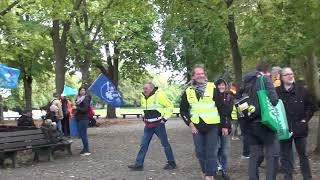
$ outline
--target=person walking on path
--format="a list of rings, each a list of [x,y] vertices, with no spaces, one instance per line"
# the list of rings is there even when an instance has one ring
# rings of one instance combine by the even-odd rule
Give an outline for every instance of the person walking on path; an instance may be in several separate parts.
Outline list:
[[[239,91],[239,95],[244,96],[242,97],[248,96],[247,105],[248,103],[249,107],[247,111],[245,111],[245,118],[246,122],[245,125],[248,141],[250,145],[249,164],[248,168],[249,176],[249,180],[259,180],[259,173],[258,169],[263,159],[263,154],[266,160],[266,180],[276,180],[276,176],[278,167],[279,143],[275,132],[263,124],[261,122],[261,114],[258,96],[257,97],[257,92],[261,89],[260,84],[259,77],[264,75],[264,83],[270,102],[274,107],[278,102],[278,96],[273,85],[272,81],[270,77],[270,71],[271,67],[266,61],[261,61],[257,66],[255,71],[247,73],[244,77],[244,86]]]
[[[167,98],[163,91],[162,91],[151,82],[146,82],[143,88],[143,92],[141,98],[141,105],[144,110],[144,115],[143,119],[145,124],[143,137],[141,142],[140,149],[137,155],[136,160],[134,164],[128,166],[131,170],[138,171],[143,170],[145,157],[147,153],[150,142],[155,133],[158,137],[163,147],[167,160],[167,164],[162,169],[171,170],[176,168],[176,164],[171,146],[168,140],[165,124],[168,119],[172,115],[173,109],[173,105],[171,101]]]
[[[228,125],[226,125],[223,117],[225,117],[223,102],[214,94],[215,90],[215,86],[213,82],[208,82],[204,65],[196,64],[193,69],[192,76],[192,80],[190,84],[183,93],[181,98],[180,107],[180,113],[184,121],[189,127],[193,135],[193,137],[196,155],[199,161],[202,172],[206,180],[212,180],[218,177],[214,169],[214,165],[217,160],[217,155],[218,141],[220,125],[221,123],[221,131],[223,136],[228,135]]]
[[[215,86],[217,87],[215,94],[220,100],[218,101],[223,101],[225,109],[226,115],[227,116],[223,118],[226,120],[226,124],[230,126],[226,127],[228,128],[228,133],[227,135],[223,135],[220,128],[219,133],[219,142],[218,155],[216,163],[214,167],[215,172],[221,171],[222,178],[225,180],[229,180],[230,178],[228,174],[227,173],[228,168],[229,154],[231,142],[230,143],[232,128],[232,119],[236,120],[236,112],[234,107],[233,98],[233,93],[228,90],[228,83],[223,79],[219,79],[215,82]]]
[[[309,93],[304,87],[299,85],[295,83],[294,74],[291,68],[286,67],[281,70],[281,79],[282,81],[281,86],[277,87],[276,90],[280,98],[283,102],[285,107],[289,128],[293,135],[290,139],[280,141],[281,151],[282,149],[281,158],[281,165],[284,171],[285,175],[285,180],[292,180],[292,174],[294,162],[293,157],[293,152],[292,143],[294,142],[300,161],[300,166],[301,172],[303,176],[303,180],[311,180],[312,178],[310,165],[306,150],[307,148],[308,124],[312,117],[315,111],[315,107],[312,101],[312,97]]]

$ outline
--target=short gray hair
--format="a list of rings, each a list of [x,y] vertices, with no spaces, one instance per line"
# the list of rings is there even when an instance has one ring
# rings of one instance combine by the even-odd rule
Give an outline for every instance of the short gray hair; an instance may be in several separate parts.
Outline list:
[[[153,89],[155,86],[155,84],[151,81],[147,81],[144,83],[144,85],[149,84]]]
[[[274,66],[273,68],[272,66],[271,73],[272,74],[280,74],[282,69],[282,68],[278,66]]]
[[[199,68],[204,70],[205,74],[206,75],[207,75],[205,65],[203,64],[196,64],[193,66],[192,73],[192,77],[195,73],[195,69]]]

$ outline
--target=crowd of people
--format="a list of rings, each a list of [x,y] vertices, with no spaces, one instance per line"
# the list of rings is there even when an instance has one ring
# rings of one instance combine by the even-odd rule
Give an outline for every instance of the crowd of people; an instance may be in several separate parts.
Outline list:
[[[248,159],[248,174],[249,180],[258,180],[261,163],[265,160],[266,164],[266,180],[275,180],[278,172],[283,172],[285,180],[292,180],[292,173],[294,166],[294,152],[297,152],[300,162],[300,168],[304,180],[312,180],[310,164],[306,151],[307,147],[308,123],[316,110],[311,97],[306,88],[295,82],[293,70],[289,67],[271,67],[267,62],[261,61],[257,66],[255,71],[245,74],[243,84],[237,91],[234,86],[229,89],[229,83],[223,79],[209,83],[204,65],[198,64],[194,66],[192,73],[192,80],[184,90],[181,97],[180,108],[181,117],[190,130],[192,134],[196,157],[198,158],[203,177],[206,180],[222,178],[226,180],[231,179],[228,172],[229,162],[229,152],[231,144],[231,139],[236,140],[237,136],[236,130],[238,122],[241,130],[241,139],[242,145],[241,159]],[[164,167],[165,170],[174,170],[177,166],[172,149],[168,139],[165,124],[173,112],[173,103],[166,97],[165,93],[151,82],[145,82],[141,96],[141,105],[144,111],[143,121],[145,125],[140,147],[134,163],[127,167],[134,171],[142,171],[150,142],[154,134],[159,138],[167,159],[167,163]],[[83,149],[80,154],[84,156],[90,155],[87,131],[92,110],[90,106],[91,97],[87,95],[86,88],[80,87],[74,105],[64,95],[54,94],[50,107],[49,118],[56,123],[57,130],[66,136],[72,134],[72,122],[76,122],[76,131],[83,142]],[[276,106],[280,98],[284,103],[289,129],[294,134],[290,139],[278,140],[276,132],[261,122],[261,109],[257,92],[262,89],[263,85],[271,105]]]
[[[180,105],[180,113],[185,124],[189,127],[193,137],[196,157],[198,158],[204,180],[210,180],[217,179],[221,177],[226,180],[230,179],[228,171],[229,157],[229,151],[231,143],[230,139],[236,139],[236,134],[234,130],[238,127],[235,125],[239,122],[241,133],[242,150],[241,159],[248,159],[248,174],[249,180],[259,180],[259,168],[265,159],[266,165],[266,180],[275,180],[278,172],[283,172],[285,180],[292,180],[292,174],[294,163],[294,157],[293,152],[296,151],[300,160],[300,168],[304,180],[312,180],[310,164],[306,151],[307,147],[308,123],[312,117],[315,111],[315,107],[311,97],[306,88],[299,84],[295,83],[293,70],[289,67],[271,67],[267,62],[261,61],[257,66],[255,71],[245,74],[243,84],[236,92],[234,87],[230,89],[227,81],[223,79],[219,79],[215,82],[209,82],[207,78],[205,67],[199,64],[195,65],[192,72],[192,80],[182,93]],[[163,169],[170,170],[175,169],[177,165],[174,158],[173,151],[168,140],[165,124],[172,113],[173,105],[159,88],[149,81],[144,86],[141,98],[141,104],[144,109],[144,119],[145,124],[144,131],[139,151],[134,164],[128,166],[131,170],[138,171],[143,170],[145,156],[147,152],[149,144],[154,133],[158,136],[163,147],[167,159],[167,163]],[[276,132],[261,122],[261,110],[257,93],[261,88],[260,77],[264,77],[262,81],[268,96],[269,100],[273,106],[277,105],[279,98],[283,101],[286,113],[289,129],[294,134],[291,138],[284,140],[279,140]]]
[[[87,129],[90,123],[93,124],[92,121],[94,113],[93,109],[90,105],[91,100],[91,96],[87,95],[87,89],[84,87],[80,87],[74,103],[74,105],[72,105],[71,101],[66,98],[66,95],[62,94],[54,93],[53,98],[49,104],[48,107],[46,119],[50,119],[55,125],[56,123],[56,128],[61,136],[69,137],[70,136],[77,136],[82,140],[83,148],[80,153],[81,156],[87,156],[91,154],[89,150],[89,145],[88,140]]]

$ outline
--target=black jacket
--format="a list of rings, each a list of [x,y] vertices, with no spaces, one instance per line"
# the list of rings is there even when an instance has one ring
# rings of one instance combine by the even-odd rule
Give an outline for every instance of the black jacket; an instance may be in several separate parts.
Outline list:
[[[260,121],[261,117],[261,111],[258,97],[257,92],[261,89],[260,84],[259,77],[262,73],[255,71],[253,72],[247,73],[244,77],[244,86],[251,85],[249,93],[248,91],[249,99],[249,105],[253,105],[255,108],[255,113],[253,114],[253,118],[252,122],[255,122]],[[265,88],[268,94],[268,97],[272,105],[275,106],[278,102],[278,96],[274,87],[272,81],[269,77],[265,76],[264,81]],[[245,90],[244,87],[241,87],[237,95],[237,98],[243,94]]]
[[[216,89],[215,87],[215,92],[216,100],[219,102],[223,102],[223,114],[219,114],[220,116],[224,115],[223,119],[225,120],[224,126],[229,129],[229,133],[231,132],[232,124],[231,119],[232,121],[231,115],[233,110],[234,102],[234,96],[229,90],[228,83],[223,79],[218,79],[215,83]],[[222,83],[224,83],[226,87],[226,91],[222,93],[219,91],[218,86],[218,85]]]
[[[74,118],[77,120],[89,120],[89,117],[88,116],[90,104],[91,98],[90,96],[86,95],[86,96],[83,101],[79,104],[74,103],[76,104],[75,114],[74,112]]]
[[[315,107],[313,103],[311,95],[308,92],[304,87],[293,83],[293,87],[288,90],[288,92],[284,87],[282,82],[282,85],[276,88],[277,94],[278,92],[279,98],[283,101],[286,111],[286,112],[289,128],[293,133],[294,138],[295,137],[307,137],[308,135],[308,123],[312,117],[315,110]],[[302,122],[300,121],[304,120],[307,122]]]
[[[180,113],[182,118],[186,124],[187,125],[189,125],[191,121],[190,109],[190,105],[187,99],[187,97],[186,92],[184,92],[181,97],[180,108]],[[216,98],[218,97],[214,95],[213,101],[214,99],[215,103],[215,106],[216,104],[220,117],[220,124],[222,128],[228,128],[228,124],[226,124],[226,121],[224,117],[226,117],[226,111],[225,113],[224,103],[222,100],[222,98]],[[205,133],[209,131],[215,124],[206,124],[200,117],[200,121],[199,124],[195,124],[195,126],[200,132]],[[200,96],[201,95],[196,94],[199,101]]]

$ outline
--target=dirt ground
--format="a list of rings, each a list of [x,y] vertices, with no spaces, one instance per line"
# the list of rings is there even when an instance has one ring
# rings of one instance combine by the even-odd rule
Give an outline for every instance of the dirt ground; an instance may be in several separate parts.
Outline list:
[[[134,162],[139,146],[143,132],[143,123],[139,120],[131,118],[124,119],[100,120],[101,126],[97,128],[89,128],[89,144],[92,155],[87,157],[81,157],[79,153],[81,149],[81,143],[79,139],[73,139],[72,150],[74,155],[70,156],[63,152],[56,152],[54,162],[47,162],[43,156],[41,161],[36,163],[32,163],[32,153],[29,151],[19,153],[18,160],[19,167],[14,169],[9,167],[10,160],[6,161],[8,165],[4,168],[0,169],[0,180],[19,180],[66,179],[119,180],[192,180],[203,179],[201,173],[200,167],[195,155],[191,132],[179,118],[174,119],[167,121],[167,126],[168,136],[177,162],[178,168],[172,171],[167,171],[162,169],[166,162],[166,159],[158,138],[154,136],[150,145],[148,153],[145,160],[144,171],[138,172],[132,172],[126,166]],[[241,151],[241,145],[239,140],[232,140],[231,144],[230,161],[230,168],[229,172],[231,179],[238,180],[244,180],[248,179],[247,172],[247,160],[240,159]],[[309,152],[314,149],[316,140],[316,129],[318,125],[315,117],[310,123],[311,131],[309,138],[308,147]],[[315,180],[320,179],[320,159],[310,153],[310,160],[313,176]],[[294,175],[295,180],[302,180],[298,164],[296,160],[296,171]],[[261,180],[265,179],[264,170],[262,167],[260,175]]]

